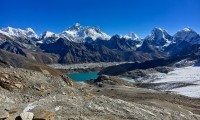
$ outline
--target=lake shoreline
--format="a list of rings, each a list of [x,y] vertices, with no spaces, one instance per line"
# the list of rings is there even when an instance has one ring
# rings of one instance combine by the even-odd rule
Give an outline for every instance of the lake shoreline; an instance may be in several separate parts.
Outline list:
[[[99,75],[98,74],[97,72],[82,72],[78,73],[69,73],[65,75],[71,78],[71,79],[77,82],[82,82],[93,79],[97,79]]]

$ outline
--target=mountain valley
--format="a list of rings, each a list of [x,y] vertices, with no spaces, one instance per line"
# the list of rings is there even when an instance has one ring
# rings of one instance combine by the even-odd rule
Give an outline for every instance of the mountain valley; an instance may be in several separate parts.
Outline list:
[[[36,34],[33,29],[29,28],[25,30],[9,27],[0,29],[0,119],[11,120],[17,120],[21,113],[30,115],[34,114],[33,120],[44,112],[53,114],[55,120],[108,120],[122,120],[159,120],[163,119],[168,120],[174,119],[195,120],[200,120],[200,112],[199,79],[200,35],[189,27],[179,31],[174,35],[170,35],[166,30],[159,28],[154,28],[147,37],[141,38],[134,33],[123,35],[116,35],[110,36],[104,32],[98,27],[82,26],[77,23],[59,34],[48,31],[44,32],[40,35]],[[97,79],[93,79],[80,82],[75,81],[65,74],[70,73],[80,73],[82,72],[98,72],[99,76]]]

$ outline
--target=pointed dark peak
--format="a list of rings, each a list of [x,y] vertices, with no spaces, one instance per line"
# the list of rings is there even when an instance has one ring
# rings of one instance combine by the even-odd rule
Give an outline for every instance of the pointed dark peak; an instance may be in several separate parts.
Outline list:
[[[167,34],[169,33],[165,30],[161,28],[156,27],[152,30],[151,34]]]
[[[115,34],[117,35],[113,35],[111,38],[111,40],[114,40],[122,38],[119,36],[121,35]]]

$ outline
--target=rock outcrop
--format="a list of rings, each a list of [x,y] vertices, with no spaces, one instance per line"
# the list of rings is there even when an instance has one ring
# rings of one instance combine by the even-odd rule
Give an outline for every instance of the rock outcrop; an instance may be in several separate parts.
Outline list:
[[[31,112],[24,112],[20,114],[20,116],[21,120],[33,120],[33,118],[34,114]]]

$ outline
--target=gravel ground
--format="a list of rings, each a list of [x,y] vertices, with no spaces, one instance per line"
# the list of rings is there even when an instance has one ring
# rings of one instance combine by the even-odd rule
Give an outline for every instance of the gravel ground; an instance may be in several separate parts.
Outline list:
[[[52,67],[56,69],[86,69],[91,68],[89,69],[96,68],[109,67],[110,66],[122,64],[127,63],[129,62],[100,62],[98,63],[89,63],[75,64],[68,64],[70,65],[64,64],[65,65],[61,64],[53,64],[47,65],[51,67]]]

